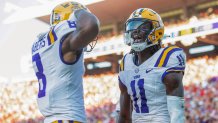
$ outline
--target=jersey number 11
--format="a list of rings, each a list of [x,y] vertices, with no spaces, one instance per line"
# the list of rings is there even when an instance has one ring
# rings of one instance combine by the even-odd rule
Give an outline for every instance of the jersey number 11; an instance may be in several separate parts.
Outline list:
[[[137,113],[149,113],[149,109],[147,105],[147,101],[145,93],[144,84],[144,79],[139,79],[137,83],[137,87],[138,87],[137,89],[139,89],[139,95],[137,95],[136,91],[136,87],[135,86],[136,80],[131,81],[131,89],[133,93],[133,102],[134,108]],[[141,110],[140,112],[139,107],[137,103],[140,96],[141,100]]]

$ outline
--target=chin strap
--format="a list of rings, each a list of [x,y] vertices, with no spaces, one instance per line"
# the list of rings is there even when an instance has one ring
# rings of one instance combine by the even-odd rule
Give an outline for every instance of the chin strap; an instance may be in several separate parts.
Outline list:
[[[91,47],[89,49],[87,47],[86,49],[85,51],[87,52],[91,52],[93,50],[97,43],[98,37],[98,35],[92,42],[88,44],[88,46],[86,47],[90,46],[88,47]]]

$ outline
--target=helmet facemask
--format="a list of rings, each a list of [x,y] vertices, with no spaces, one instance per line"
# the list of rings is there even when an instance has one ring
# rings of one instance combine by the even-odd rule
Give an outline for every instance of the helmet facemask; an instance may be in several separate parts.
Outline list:
[[[124,33],[125,39],[125,43],[130,46],[131,46],[132,49],[137,52],[143,51],[145,49],[158,43],[153,44],[152,40],[153,41],[155,37],[155,35],[154,33],[156,28],[153,26],[153,22],[150,20],[148,20],[140,18],[135,18],[126,22],[125,27],[125,35]]]
[[[125,26],[124,43],[130,46],[131,46],[132,50],[137,51],[135,52],[140,52],[147,48],[158,44],[161,42],[161,38],[163,37],[164,33],[164,25],[160,16],[156,12],[151,9],[147,8],[139,8],[132,13],[125,24]],[[141,37],[138,39],[132,35],[134,34],[138,34],[136,32],[141,36],[141,33],[144,32],[143,37],[142,39]],[[144,25],[145,24],[146,26],[144,27],[142,28],[140,27]],[[138,40],[141,38],[141,41]],[[143,28],[144,28],[146,29],[144,30]]]

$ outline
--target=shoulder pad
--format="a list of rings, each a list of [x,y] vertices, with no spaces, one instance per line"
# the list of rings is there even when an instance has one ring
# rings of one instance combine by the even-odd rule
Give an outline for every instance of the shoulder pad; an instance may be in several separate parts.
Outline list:
[[[182,52],[184,55],[183,49],[176,46],[170,46],[165,48],[164,48],[162,52],[158,58],[156,64],[155,62],[155,67],[166,67],[169,61],[169,59],[176,60],[175,59],[171,57],[175,57],[171,55],[174,54],[177,52]],[[182,61],[184,62],[184,58]],[[173,61],[175,62],[177,61]]]
[[[49,40],[49,45],[54,43],[57,39],[60,39],[69,33],[75,31],[76,29],[76,22],[72,20],[67,20],[62,22],[61,22],[55,26],[53,27],[52,27],[47,36],[48,42]]]
[[[48,32],[47,36],[48,44],[51,45],[52,44],[58,39],[57,36],[56,32],[54,31],[54,27]]]

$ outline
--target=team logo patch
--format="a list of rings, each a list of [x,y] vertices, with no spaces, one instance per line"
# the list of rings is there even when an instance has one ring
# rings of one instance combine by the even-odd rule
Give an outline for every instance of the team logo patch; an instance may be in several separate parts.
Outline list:
[[[135,71],[135,73],[138,73],[139,72],[139,68],[136,68]]]
[[[148,73],[154,69],[152,68],[148,69],[147,68],[146,73]]]

